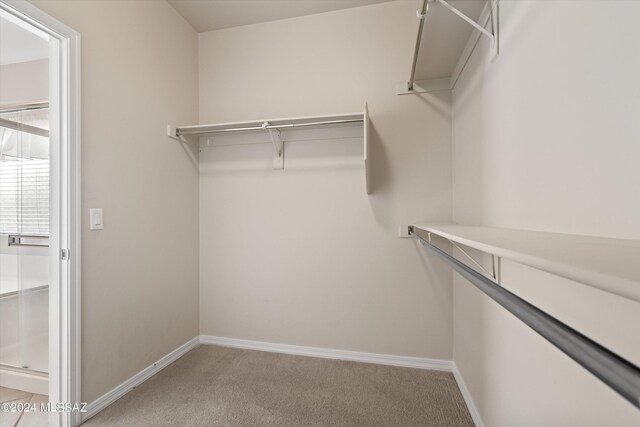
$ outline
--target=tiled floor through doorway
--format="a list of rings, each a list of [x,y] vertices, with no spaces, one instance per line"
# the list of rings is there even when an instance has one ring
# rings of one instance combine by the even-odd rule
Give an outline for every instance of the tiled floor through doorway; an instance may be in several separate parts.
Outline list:
[[[48,413],[39,411],[35,412],[6,412],[0,411],[0,427],[47,427],[48,423]],[[8,388],[0,386],[0,403],[4,403],[8,402],[15,403],[35,403],[38,408],[40,404],[48,402],[48,397],[44,395],[36,394]]]

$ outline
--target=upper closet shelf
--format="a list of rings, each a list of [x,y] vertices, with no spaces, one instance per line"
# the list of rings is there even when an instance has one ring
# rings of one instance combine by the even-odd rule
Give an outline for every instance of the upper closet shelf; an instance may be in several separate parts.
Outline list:
[[[182,141],[185,136],[196,136],[200,137],[227,134],[258,133],[268,133],[274,149],[274,169],[284,169],[284,146],[285,138],[282,131],[296,129],[319,128],[351,126],[362,126],[362,132],[364,143],[364,159],[366,191],[370,195],[370,182],[369,141],[370,137],[369,126],[369,117],[367,104],[365,103],[363,112],[346,114],[341,114],[280,119],[272,119],[214,124],[207,124],[175,127],[170,125],[167,126],[167,137]]]
[[[396,90],[398,95],[421,93],[452,89],[481,36],[491,40],[492,51],[497,53],[498,26],[497,17],[498,0],[423,0],[421,10],[416,11],[418,25],[411,71],[408,81],[398,83]]]
[[[640,241],[566,234],[485,227],[453,225],[414,225],[413,227],[444,238],[456,243],[523,264],[597,288],[636,301],[640,301]]]

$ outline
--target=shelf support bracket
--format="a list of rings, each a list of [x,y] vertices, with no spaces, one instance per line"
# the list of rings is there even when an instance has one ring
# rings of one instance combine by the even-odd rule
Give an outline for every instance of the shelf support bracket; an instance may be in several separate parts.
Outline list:
[[[283,144],[281,131],[279,129],[270,127],[270,123],[265,121],[262,125],[262,128],[268,131],[274,148],[273,165],[273,169],[284,169],[284,144]]]
[[[492,254],[492,259],[493,279],[497,282],[495,283],[501,284],[501,257]]]
[[[478,30],[483,34],[487,36],[492,40],[496,39],[495,38],[494,33],[490,32],[476,22],[472,19],[467,16],[462,12],[454,7],[445,0],[437,0],[440,4],[464,20]],[[493,4],[492,0],[488,0],[492,21],[493,26]]]
[[[449,242],[470,260],[486,274],[487,276],[495,279],[496,277],[495,271],[491,273],[479,262],[463,249],[455,242],[449,239],[447,239]],[[493,258],[492,260],[492,266],[495,270],[495,264],[493,262]],[[432,233],[429,233],[429,239],[431,234]]]

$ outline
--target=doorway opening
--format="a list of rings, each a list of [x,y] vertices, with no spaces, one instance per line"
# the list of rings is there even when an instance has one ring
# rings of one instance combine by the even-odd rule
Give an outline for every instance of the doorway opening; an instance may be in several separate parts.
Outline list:
[[[18,399],[39,404],[80,403],[80,207],[79,34],[24,1],[2,0],[0,6],[0,393],[3,401]],[[73,426],[80,424],[79,412],[49,411],[44,413],[18,414],[17,426],[23,419],[28,425]]]

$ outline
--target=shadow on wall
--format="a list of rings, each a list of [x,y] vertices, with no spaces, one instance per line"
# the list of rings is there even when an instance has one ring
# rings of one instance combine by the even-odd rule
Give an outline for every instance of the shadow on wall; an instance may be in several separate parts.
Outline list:
[[[484,93],[485,69],[478,67],[472,75],[466,74],[462,76],[458,82],[457,89],[452,90],[452,129],[453,185],[455,189],[453,193],[452,219],[454,223],[469,225],[474,224],[483,224],[487,215],[487,206],[486,183],[488,179],[487,175],[492,169],[492,159],[488,156],[487,141],[491,140],[486,127],[488,105],[483,103],[473,102],[473,100],[485,100]],[[507,166],[497,164],[496,167],[503,167]],[[465,126],[458,126],[461,121]]]
[[[403,95],[406,96],[412,96],[421,101],[429,107],[433,111],[437,113],[448,120],[452,119],[451,118],[451,106],[449,102],[444,100],[439,96],[442,92],[447,93],[448,89],[444,91],[435,92],[429,93],[421,93],[410,95]]]
[[[185,153],[196,171],[200,170],[199,169],[199,137],[188,137],[185,142],[175,142],[179,143],[182,149]]]
[[[388,199],[388,195],[392,192],[391,183],[391,167],[388,156],[387,150],[377,129],[373,121],[370,123],[370,145],[369,149],[370,163],[370,193],[368,198],[372,213],[376,223],[386,226],[390,226],[394,223],[393,206]]]
[[[466,225],[479,224],[488,225],[487,220],[495,217],[494,207],[497,200],[491,200],[499,191],[493,192],[490,183],[496,182],[496,175],[504,177],[501,182],[509,182],[516,176],[530,173],[525,169],[509,170],[511,163],[500,160],[500,151],[504,154],[514,149],[513,141],[504,141],[499,129],[494,129],[487,123],[494,123],[492,111],[518,111],[522,108],[513,99],[505,88],[496,82],[492,84],[491,74],[509,72],[503,67],[498,67],[502,56],[503,60],[518,51],[522,51],[521,46],[528,38],[537,37],[537,32],[544,31],[544,11],[533,1],[519,3],[515,13],[509,14],[508,19],[502,19],[503,9],[499,8],[500,31],[499,44],[500,55],[487,60],[490,56],[488,43],[484,38],[480,39],[467,63],[452,93],[452,113],[453,174],[455,190],[453,194],[453,222]],[[519,75],[522,87],[531,86],[530,77],[525,72]],[[541,27],[522,31],[525,22],[529,28],[534,23]],[[510,122],[510,116],[506,114],[499,119],[506,123]],[[544,166],[531,163],[529,167],[536,169]],[[529,203],[521,198],[518,203]],[[457,124],[464,123],[464,127]]]
[[[372,207],[375,213],[381,209],[388,206],[388,203],[383,203],[380,199],[380,203],[375,203],[376,197],[376,193],[385,192],[389,187],[390,167],[384,145],[374,123],[375,122],[371,122],[370,127],[370,168],[371,166],[370,177],[371,181],[370,183]]]
[[[353,169],[363,169],[363,143],[361,138],[342,138],[326,140],[284,141],[284,169],[274,169],[273,164],[274,153],[271,142],[256,142],[241,144],[225,144],[206,146],[201,149],[199,154],[200,164],[200,173],[204,176],[226,174],[264,174],[266,179],[277,179],[283,176],[292,176],[297,174],[312,175],[325,174],[331,171],[347,171]],[[364,171],[362,171],[362,185],[364,193]]]
[[[432,284],[432,293],[439,307],[449,307],[452,303],[452,296],[451,276],[452,272],[449,266],[440,260],[437,255],[427,248],[424,247],[419,241],[412,239],[417,253],[422,265],[424,273],[428,278],[428,282]],[[446,252],[452,254],[452,245],[444,239],[435,239],[440,240],[435,243]]]

